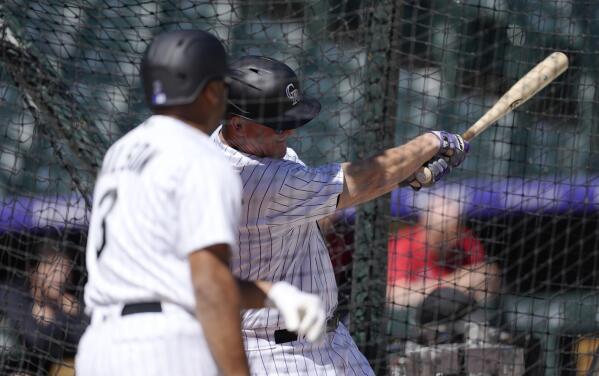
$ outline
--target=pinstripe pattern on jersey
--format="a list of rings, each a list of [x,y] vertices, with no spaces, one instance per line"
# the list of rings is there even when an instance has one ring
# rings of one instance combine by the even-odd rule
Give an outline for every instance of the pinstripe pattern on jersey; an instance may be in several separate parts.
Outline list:
[[[163,312],[161,313],[138,314],[127,316],[113,315],[103,320],[93,320],[81,340],[76,360],[76,372],[78,376],[110,376],[117,375],[140,376],[162,376],[166,375],[189,376],[203,375],[210,376],[220,375],[211,354],[200,325],[194,317],[185,312]]]
[[[220,129],[211,136],[216,145],[222,149],[234,168],[239,171],[243,184],[243,198],[242,219],[240,223],[238,252],[232,258],[233,272],[241,278],[252,280],[259,279],[290,282],[302,290],[320,295],[330,316],[337,305],[337,289],[329,254],[316,222],[335,211],[338,197],[343,188],[343,173],[340,165],[335,164],[314,168],[307,167],[290,147],[282,160],[255,157],[241,153],[223,143],[219,137]],[[244,314],[243,327],[244,340],[252,375],[374,375],[367,360],[359,351],[346,328],[341,323],[335,332],[328,333],[325,341],[319,344],[297,341],[279,345],[274,343],[274,328],[283,327],[276,310],[250,310]]]
[[[233,166],[240,174],[243,186],[243,204],[238,243],[238,252],[232,256],[232,267],[234,274],[243,279],[253,280],[286,281],[305,291],[317,294],[323,299],[327,313],[331,316],[337,304],[337,288],[329,255],[316,221],[336,211],[337,199],[343,188],[343,173],[340,164],[332,164],[314,168],[306,166],[289,147],[283,159],[260,158],[242,153],[221,142],[219,128],[212,136],[213,141],[221,148]],[[263,309],[247,311],[244,315],[244,328],[283,327],[276,310]]]

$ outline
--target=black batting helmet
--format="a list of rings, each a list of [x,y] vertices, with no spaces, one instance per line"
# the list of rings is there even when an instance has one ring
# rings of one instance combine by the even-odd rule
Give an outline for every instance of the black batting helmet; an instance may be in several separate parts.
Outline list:
[[[178,30],[164,33],[156,36],[146,51],[141,64],[141,72],[146,101],[152,108],[158,107],[189,104],[195,100],[208,82],[214,80],[225,79],[228,71],[226,52],[220,41],[210,33],[200,30]]]
[[[245,56],[231,64],[229,92],[227,114],[239,116],[279,131],[297,128],[307,123],[319,114],[321,106],[318,100],[304,96],[301,92],[300,85],[294,71],[284,63],[271,58],[260,56]]]

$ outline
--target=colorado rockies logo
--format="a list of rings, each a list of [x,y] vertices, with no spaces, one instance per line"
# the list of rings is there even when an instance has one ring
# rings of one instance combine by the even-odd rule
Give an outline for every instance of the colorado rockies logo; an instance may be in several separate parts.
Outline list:
[[[300,100],[300,95],[298,89],[296,89],[292,83],[291,83],[287,85],[286,90],[286,94],[288,98],[292,100],[292,105],[296,105]]]

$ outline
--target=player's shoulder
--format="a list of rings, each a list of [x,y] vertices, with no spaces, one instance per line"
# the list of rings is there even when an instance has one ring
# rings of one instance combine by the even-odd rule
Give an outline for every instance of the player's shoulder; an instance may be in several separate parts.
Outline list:
[[[235,190],[241,191],[241,183],[239,175],[229,161],[223,154],[208,138],[207,143],[202,149],[194,148],[190,149],[190,153],[186,152],[177,155],[179,163],[177,165],[178,171],[183,172],[180,176],[181,180],[194,184],[193,182],[201,182],[205,186],[220,187],[218,188],[221,192]]]
[[[283,158],[261,157],[241,152],[223,142],[220,135],[220,127],[210,137],[212,142],[222,153],[227,161],[238,171],[249,179],[253,179],[262,181],[269,178],[283,180],[297,175],[301,177],[307,174],[312,174],[314,169],[306,165],[292,148],[288,147]]]
[[[305,165],[303,161],[300,158],[296,151],[290,147],[287,147],[286,153],[284,157],[285,160],[303,165]]]
[[[139,127],[145,129],[145,137],[152,143],[157,145],[163,153],[174,159],[194,161],[211,161],[215,163],[219,163],[218,150],[210,140],[209,135],[187,124],[182,121],[171,117],[160,115],[154,115]]]
[[[280,160],[280,171],[287,173],[287,177],[297,177],[301,179],[306,179],[311,176],[315,177],[320,176],[338,176],[341,170],[341,165],[338,163],[333,163],[314,166],[310,166],[304,163],[295,152],[292,148],[288,148],[287,152],[284,159]]]
[[[141,139],[141,134],[143,133],[142,126],[145,122],[144,122],[123,135],[110,146],[107,150],[104,157],[104,163],[108,160],[112,159],[120,154],[122,150],[127,149],[130,145],[134,145],[137,141]]]
[[[127,154],[127,150],[141,144],[150,146],[158,152],[154,164],[161,170],[176,172],[188,169],[192,166],[198,166],[207,171],[224,168],[229,166],[222,153],[210,139],[208,135],[175,118],[159,115],[154,115],[126,134],[109,148],[105,160],[111,158],[110,154],[123,156]]]
[[[147,119],[140,124],[136,126],[123,135],[111,145],[109,149],[107,154],[112,151],[125,147],[130,144],[133,144],[141,140],[145,140],[149,141],[150,139],[149,135],[151,134],[150,129],[151,129],[148,125],[152,123],[154,116]]]
[[[264,169],[267,174],[273,174],[273,179],[288,179],[299,174],[299,177],[311,169],[303,163],[299,158],[293,158],[293,155],[288,152],[293,149],[288,149],[288,151],[283,158],[276,158],[264,157],[260,158],[256,157],[253,161],[253,164],[260,169]]]

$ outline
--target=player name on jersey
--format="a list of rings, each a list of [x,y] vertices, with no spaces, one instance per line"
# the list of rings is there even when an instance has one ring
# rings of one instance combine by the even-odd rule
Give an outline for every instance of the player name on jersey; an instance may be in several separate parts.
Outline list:
[[[137,143],[128,147],[122,145],[116,149],[102,167],[100,175],[124,171],[130,171],[138,174],[142,172],[145,166],[157,155],[158,151],[148,143]],[[125,152],[128,153],[127,157],[123,159],[119,157]]]

